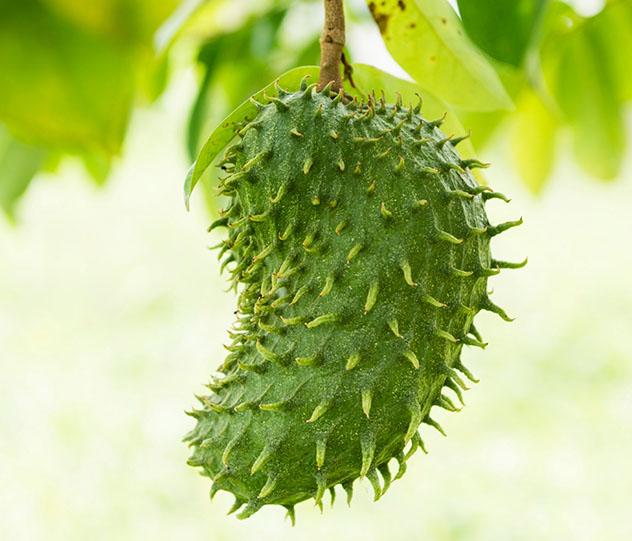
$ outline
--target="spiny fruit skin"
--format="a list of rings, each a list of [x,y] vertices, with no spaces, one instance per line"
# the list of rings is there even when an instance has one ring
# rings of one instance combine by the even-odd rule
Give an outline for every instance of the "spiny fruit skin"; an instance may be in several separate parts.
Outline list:
[[[422,443],[417,430],[422,422],[440,428],[430,416],[432,406],[457,409],[444,391],[448,387],[460,398],[464,385],[459,373],[472,377],[459,359],[463,344],[484,346],[472,322],[478,310],[489,309],[507,317],[486,295],[487,278],[506,265],[490,258],[490,238],[515,223],[493,227],[488,223],[483,201],[503,195],[479,187],[468,170],[482,163],[460,159],[451,141],[438,130],[438,122],[425,122],[416,109],[376,102],[358,103],[304,84],[299,92],[283,92],[260,107],[258,117],[238,131],[239,141],[225,152],[222,193],[232,198],[230,206],[213,226],[228,227],[228,236],[219,249],[239,293],[238,314],[228,355],[219,370],[224,376],[210,382],[211,396],[200,397],[203,408],[190,412],[198,424],[185,438],[195,450],[189,462],[213,480],[212,494],[221,489],[235,494],[234,512],[245,504],[239,516],[245,519],[266,504],[283,504],[293,517],[293,504],[313,497],[320,506],[325,490],[341,483],[350,496],[354,480],[367,476],[378,498],[391,482],[390,459],[399,461],[398,477],[403,473],[407,459]]]

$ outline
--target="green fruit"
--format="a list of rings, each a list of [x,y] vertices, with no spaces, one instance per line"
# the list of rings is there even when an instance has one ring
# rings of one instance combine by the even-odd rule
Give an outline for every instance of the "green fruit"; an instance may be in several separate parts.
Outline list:
[[[484,207],[485,199],[505,197],[476,184],[469,170],[481,162],[460,159],[453,146],[458,142],[444,137],[436,123],[423,120],[416,109],[371,100],[362,104],[304,85],[297,93],[281,91],[265,105],[259,104],[259,115],[238,132],[241,141],[228,149],[222,166],[229,174],[222,182],[222,192],[231,197],[230,207],[214,225],[228,227],[228,237],[220,247],[236,288],[240,288],[237,317],[227,358],[219,369],[225,376],[210,383],[211,395],[199,398],[204,408],[191,412],[198,424],[186,438],[195,451],[189,462],[213,480],[212,493],[222,489],[236,495],[235,510],[246,504],[239,517],[248,517],[265,504],[281,504],[293,515],[293,504],[313,497],[320,506],[325,491],[340,483],[350,496],[354,480],[367,476],[378,498],[391,484],[390,460],[400,463],[396,478],[403,474],[407,458],[423,444],[417,430],[422,422],[442,430],[430,416],[432,406],[457,409],[444,390],[449,389],[460,399],[464,385],[459,373],[472,377],[460,360],[462,345],[485,346],[471,322],[481,308],[508,318],[486,295],[487,278],[509,264],[491,259],[490,238],[519,222],[489,226]]]

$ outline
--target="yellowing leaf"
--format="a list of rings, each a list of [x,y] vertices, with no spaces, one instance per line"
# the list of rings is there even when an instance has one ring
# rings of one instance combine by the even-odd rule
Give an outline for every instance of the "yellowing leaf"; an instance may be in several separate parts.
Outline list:
[[[486,58],[467,37],[460,20],[446,0],[366,0],[391,55],[419,84],[449,104],[457,107],[482,111],[512,108],[512,103],[498,76]]]
[[[575,156],[583,169],[592,175],[604,179],[614,179],[620,171],[625,145],[625,134],[622,104],[619,98],[621,90],[610,60],[607,34],[613,29],[600,23],[602,14],[578,23],[571,30],[549,39],[542,53],[543,72],[548,87],[573,131]]]
[[[120,148],[127,123],[134,87],[134,67],[131,55],[127,49],[89,34],[48,13],[37,3],[31,0],[4,5],[0,25],[0,72],[2,76],[0,87],[0,119],[20,138],[33,143],[81,152],[96,149],[111,154],[117,153]]]
[[[517,108],[513,121],[511,137],[511,144],[512,156],[518,172],[527,187],[535,194],[540,193],[549,177],[553,167],[556,151],[556,137],[559,123],[555,116],[532,89],[526,88],[517,100]]]

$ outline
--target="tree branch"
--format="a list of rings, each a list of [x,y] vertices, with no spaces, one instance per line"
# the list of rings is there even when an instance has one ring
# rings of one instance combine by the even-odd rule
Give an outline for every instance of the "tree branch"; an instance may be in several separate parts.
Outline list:
[[[340,67],[340,63],[345,43],[345,20],[344,15],[343,0],[324,0],[325,14],[325,18],[323,30],[320,41],[321,50],[320,67],[320,75],[318,88],[321,89],[332,81],[332,90],[339,91],[343,87]]]

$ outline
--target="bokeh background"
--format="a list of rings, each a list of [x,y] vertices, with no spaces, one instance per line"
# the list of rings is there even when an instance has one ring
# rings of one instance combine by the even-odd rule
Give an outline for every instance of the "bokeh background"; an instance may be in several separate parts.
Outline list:
[[[193,19],[194,3],[174,4],[151,20],[122,11],[105,16],[89,3],[83,12],[70,11],[72,0],[0,2],[12,25],[0,23],[0,42],[18,49],[34,36],[18,29],[18,7],[28,5],[46,27],[42,5],[79,31],[118,45],[112,65],[124,75],[139,64],[147,70],[125,90],[136,97],[124,108],[123,137],[88,130],[86,117],[109,118],[87,101],[76,100],[64,127],[56,116],[63,101],[62,89],[52,97],[45,87],[31,88],[30,109],[23,102],[0,106],[7,135],[0,146],[22,145],[18,162],[0,156],[0,195],[7,214],[0,227],[0,539],[15,540],[243,540],[336,539],[353,540],[537,540],[622,541],[632,538],[629,494],[632,489],[632,277],[632,151],[626,146],[611,182],[595,181],[573,154],[573,129],[559,129],[556,158],[548,175],[534,184],[516,169],[514,123],[500,124],[480,151],[494,166],[485,173],[489,184],[513,197],[510,205],[495,200],[488,205],[493,222],[524,216],[525,225],[495,240],[495,254],[504,259],[530,258],[525,270],[504,272],[492,281],[496,300],[517,318],[511,325],[482,313],[478,327],[490,345],[485,352],[467,351],[464,358],[481,381],[465,394],[466,408],[458,414],[436,414],[449,436],[423,432],[430,454],[413,457],[406,475],[376,504],[368,481],[359,483],[350,510],[342,497],[322,514],[309,501],[297,506],[297,525],[292,529],[281,508],[265,508],[245,522],[225,515],[233,500],[221,491],[210,504],[208,481],[185,464],[189,453],[181,438],[194,424],[184,413],[225,354],[222,345],[236,302],[220,275],[215,255],[205,248],[218,240],[205,232],[215,205],[210,190],[195,193],[190,214],[183,208],[182,183],[193,154],[221,116],[246,96],[286,69],[318,58],[313,43],[320,24],[318,3],[298,2],[278,31],[279,42],[241,74],[215,80],[196,59],[218,35],[227,43],[219,70],[246,57],[227,33],[271,15],[262,7],[239,1],[223,7],[207,1],[203,18]],[[401,77],[404,71],[391,59],[363,2],[350,2],[349,51],[355,62],[367,62]],[[579,16],[598,15],[604,3],[586,0],[572,4]],[[20,197],[9,197],[8,180],[31,170]],[[78,81],[103,89],[86,67]],[[35,84],[37,55],[22,75]],[[299,35],[313,34],[299,54],[294,44]],[[148,13],[150,2],[133,2],[138,14]],[[15,80],[0,78],[0,98]],[[622,112],[624,131],[631,132],[632,116]]]

